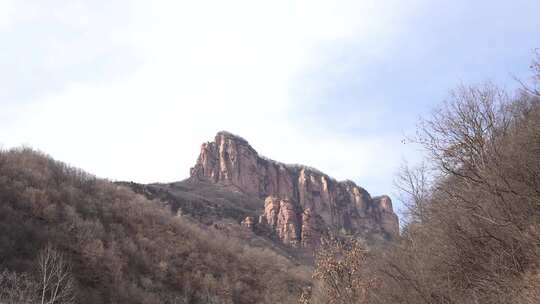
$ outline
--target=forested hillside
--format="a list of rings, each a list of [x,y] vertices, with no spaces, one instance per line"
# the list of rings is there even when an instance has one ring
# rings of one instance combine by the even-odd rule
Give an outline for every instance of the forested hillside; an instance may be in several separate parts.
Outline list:
[[[382,249],[369,248],[357,241],[326,240],[323,250],[318,254],[315,278],[318,282],[313,292],[302,295],[302,303],[521,303],[540,303],[540,93],[537,86],[540,80],[540,65],[537,60],[532,66],[535,73],[532,81],[512,95],[490,84],[456,89],[445,103],[419,124],[417,135],[411,142],[422,145],[426,154],[425,162],[417,167],[403,169],[397,182],[408,208],[407,221],[400,238]]]
[[[303,268],[294,266],[290,261],[270,251],[252,248],[211,228],[203,229],[182,216],[175,216],[161,204],[134,193],[129,188],[103,180],[54,160],[46,155],[27,148],[0,151],[0,253],[0,303],[256,303],[291,303],[296,301],[302,287],[306,286],[308,277]]]

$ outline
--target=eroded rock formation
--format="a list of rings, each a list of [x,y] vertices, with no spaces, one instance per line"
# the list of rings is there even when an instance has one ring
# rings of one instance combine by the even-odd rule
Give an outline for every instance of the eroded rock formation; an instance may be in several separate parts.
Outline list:
[[[253,217],[249,216],[247,217],[241,222],[241,226],[245,227],[249,229],[253,229],[255,224]]]
[[[362,233],[378,233],[391,238],[399,234],[398,217],[393,213],[391,199],[387,196],[372,198],[368,192],[351,181],[339,182],[316,169],[299,165],[287,165],[262,157],[242,138],[226,132],[218,132],[214,141],[203,144],[196,164],[191,170],[191,178],[209,181],[235,187],[246,193],[265,200],[264,211],[257,223],[252,219],[245,221],[244,226],[265,225],[284,243],[294,246],[311,246],[317,242],[321,233],[328,229],[340,230],[351,234]]]
[[[299,246],[301,239],[300,229],[301,227],[299,222],[297,209],[294,203],[288,198],[281,198],[273,196],[270,196],[265,199],[265,207],[264,212],[259,219],[259,224],[266,225],[273,231],[274,231],[279,239],[283,242],[293,246]]]

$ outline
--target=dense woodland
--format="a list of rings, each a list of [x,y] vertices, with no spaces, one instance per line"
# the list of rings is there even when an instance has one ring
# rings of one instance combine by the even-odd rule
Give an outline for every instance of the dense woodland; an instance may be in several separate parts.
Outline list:
[[[418,131],[412,142],[421,145],[426,153],[425,162],[417,167],[404,167],[396,182],[403,194],[403,200],[407,205],[406,224],[399,239],[383,248],[367,248],[361,241],[351,240],[327,239],[317,257],[317,268],[314,275],[315,287],[302,295],[301,303],[439,303],[443,304],[488,303],[514,303],[525,304],[540,303],[540,90],[540,64],[537,59],[531,66],[534,72],[533,80],[512,95],[490,84],[456,89],[445,103],[419,124]]]
[[[0,152],[0,246],[0,303],[245,303],[294,303],[310,277],[306,271],[271,251],[249,247],[210,228],[204,229],[181,216],[176,216],[157,202],[149,200],[125,187],[98,178],[54,160],[46,155],[26,148]]]

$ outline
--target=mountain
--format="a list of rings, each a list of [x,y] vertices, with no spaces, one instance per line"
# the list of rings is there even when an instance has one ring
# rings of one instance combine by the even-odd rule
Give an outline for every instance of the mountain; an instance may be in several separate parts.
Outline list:
[[[379,235],[390,240],[399,234],[398,218],[392,209],[391,199],[387,196],[371,197],[368,192],[351,181],[338,181],[313,168],[301,165],[288,165],[263,157],[244,139],[223,130],[216,135],[214,141],[202,144],[200,154],[195,165],[190,171],[190,180],[208,182],[237,190],[252,197],[264,200],[264,211],[257,216],[247,216],[242,223],[249,228],[269,231],[283,243],[295,247],[311,247],[317,244],[322,233],[329,230],[340,231],[355,235]]]
[[[320,242],[321,236],[330,233],[343,236],[361,238],[371,243],[379,243],[396,238],[399,233],[398,219],[392,208],[392,200],[386,195],[373,197],[365,190],[351,181],[338,181],[314,168],[301,165],[289,165],[272,160],[262,156],[243,138],[222,130],[215,137],[214,141],[203,143],[195,165],[191,168],[189,177],[182,181],[171,183],[138,184],[131,182],[118,183],[129,187],[134,191],[167,206],[172,212],[192,219],[201,225],[212,227],[231,237],[240,239],[251,246],[272,251],[297,263],[309,265],[313,263],[314,253]]]
[[[84,303],[295,303],[302,291],[311,286],[310,273],[313,266],[313,255],[322,234],[329,232],[368,239],[391,239],[398,234],[398,222],[389,197],[383,196],[372,198],[368,192],[350,181],[339,182],[316,169],[298,165],[287,165],[262,157],[243,138],[220,131],[213,142],[205,143],[188,179],[172,183],[139,184],[131,182],[113,182],[99,178],[55,160],[45,154],[25,148],[0,151],[0,299],[0,303],[35,303],[35,287],[40,285],[35,268],[44,248],[51,248],[69,263],[77,302]],[[10,300],[23,286],[25,299]]]

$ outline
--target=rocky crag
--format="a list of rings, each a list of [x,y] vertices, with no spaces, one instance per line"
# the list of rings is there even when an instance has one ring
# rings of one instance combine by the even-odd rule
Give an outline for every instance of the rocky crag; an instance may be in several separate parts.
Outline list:
[[[316,245],[322,232],[329,230],[341,231],[350,234],[378,234],[388,238],[393,238],[399,234],[398,218],[393,211],[391,199],[387,196],[371,197],[368,192],[351,181],[338,181],[315,169],[305,166],[284,164],[260,156],[245,139],[227,132],[218,132],[214,141],[203,144],[196,165],[191,169],[190,180],[202,180],[235,188],[247,194],[264,200],[264,209],[258,218],[248,217],[241,224],[249,229],[265,230],[285,244],[295,247],[310,247]]]

